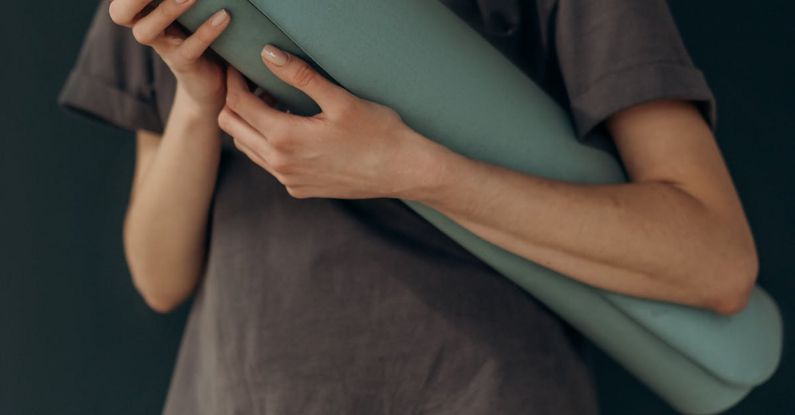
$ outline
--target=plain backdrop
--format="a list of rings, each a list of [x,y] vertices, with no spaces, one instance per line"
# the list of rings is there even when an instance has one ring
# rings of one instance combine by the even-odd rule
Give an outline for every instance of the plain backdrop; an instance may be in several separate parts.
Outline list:
[[[6,1],[0,36],[5,57],[0,65],[2,100],[0,104],[0,368],[0,414],[158,414],[163,404],[187,309],[164,317],[148,310],[131,285],[122,250],[121,231],[133,166],[133,135],[68,113],[56,107],[56,95],[73,63],[96,1]],[[795,57],[795,4],[787,1],[750,2],[707,0],[697,1],[674,0],[670,2],[686,44],[697,65],[703,70],[718,99],[718,141],[740,193],[758,244],[761,263],[760,283],[779,301],[787,325],[795,316],[792,296],[795,291],[795,195],[793,157],[795,150]],[[597,381],[604,414],[671,414],[672,410],[603,354],[597,352]],[[785,337],[785,355],[778,373],[728,414],[794,414],[795,367],[792,359],[793,345]]]

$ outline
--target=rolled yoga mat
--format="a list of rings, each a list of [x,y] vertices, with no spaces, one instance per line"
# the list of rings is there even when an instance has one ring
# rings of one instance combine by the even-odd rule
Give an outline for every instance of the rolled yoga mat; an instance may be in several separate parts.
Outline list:
[[[269,42],[303,57],[357,96],[392,107],[413,129],[461,154],[530,174],[578,183],[616,183],[628,181],[619,161],[612,154],[577,141],[567,113],[496,49],[437,0],[202,0],[179,20],[191,31],[222,7],[233,15],[231,26],[212,48],[259,86],[263,87],[297,114],[315,114],[319,109],[307,96],[278,80],[263,65],[258,52]],[[407,205],[486,263],[540,300],[681,413],[712,414],[731,407],[773,374],[779,362],[782,345],[782,322],[776,303],[759,287],[754,288],[749,305],[737,315],[725,316],[702,309],[623,295],[589,286],[545,268],[479,238],[431,208],[408,200]]]

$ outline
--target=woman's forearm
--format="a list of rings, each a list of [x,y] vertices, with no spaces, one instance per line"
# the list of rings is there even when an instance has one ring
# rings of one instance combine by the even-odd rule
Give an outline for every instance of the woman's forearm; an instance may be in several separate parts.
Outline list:
[[[144,168],[132,193],[124,228],[125,251],[134,283],[149,305],[156,310],[163,312],[169,311],[187,299],[199,281],[204,265],[208,216],[216,180],[220,155],[220,130],[217,124],[217,110],[200,108],[178,87],[170,116],[161,140],[154,155]]]
[[[582,185],[527,175],[458,155],[410,128],[393,109],[355,96],[322,76],[299,58],[268,44],[261,55],[266,66],[277,77],[304,92],[323,109],[321,116],[305,117],[287,115],[264,104],[248,88],[241,74],[231,69],[227,77],[227,105],[218,117],[221,127],[234,138],[235,145],[253,161],[275,176],[294,198],[329,197],[350,199],[388,197],[419,201],[438,210],[490,242],[590,285],[636,296],[670,301],[731,313],[745,305],[756,278],[757,259],[752,235],[732,182],[713,135],[696,105],[684,100],[654,100],[617,111],[604,122],[618,150],[631,183],[606,185]]]
[[[719,299],[739,298],[735,274],[745,272],[745,267],[739,266],[747,250],[746,241],[718,215],[713,213],[697,200],[675,186],[658,182],[632,183],[605,185],[584,185],[552,180],[520,173],[447,152],[437,159],[433,174],[439,180],[417,199],[443,213],[482,238],[526,258],[590,285],[635,296],[681,303],[720,311],[733,312],[738,308]]]

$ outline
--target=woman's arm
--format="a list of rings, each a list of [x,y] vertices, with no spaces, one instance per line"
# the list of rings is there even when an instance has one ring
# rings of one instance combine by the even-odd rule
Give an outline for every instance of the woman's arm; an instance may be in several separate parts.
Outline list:
[[[694,106],[684,101],[655,101],[622,111],[610,118],[608,125],[631,179],[629,184],[581,185],[522,174],[464,157],[448,151],[442,152],[435,159],[435,181],[423,191],[409,196],[440,211],[483,238],[512,252],[588,284],[612,291],[706,308],[725,314],[735,313],[744,307],[756,278],[758,265],[753,238],[728,172],[710,130]]]
[[[147,132],[139,132],[136,168],[130,203],[124,226],[125,253],[135,285],[150,306],[160,312],[169,312],[187,299],[197,285],[204,266],[208,216],[220,160],[221,142],[217,117],[224,104],[226,80],[223,66],[205,53],[209,46],[229,25],[231,17],[225,10],[219,10],[190,36],[182,32],[175,20],[195,4],[195,0],[158,2],[156,6],[145,0],[114,0],[109,6],[110,16],[114,23],[130,28],[136,40],[141,44],[152,47],[168,66],[178,82],[173,104],[162,138]]]
[[[438,210],[491,243],[590,285],[641,297],[681,303],[729,314],[742,309],[757,276],[757,259],[753,238],[733,185],[711,131],[693,104],[681,101],[654,101],[621,111],[607,121],[630,176],[630,184],[584,185],[542,178],[473,160],[448,150],[408,128],[391,109],[354,96],[330,82],[298,58],[268,46],[262,56],[272,73],[311,96],[321,107],[322,113],[313,117],[301,117],[276,111],[249,92],[238,72],[229,72],[227,105],[220,117],[221,127],[235,138],[235,145],[284,184],[293,197],[327,197],[350,198],[393,197],[420,201]]]
[[[192,107],[184,94],[178,91],[169,121],[162,137],[140,130],[137,135],[137,157],[130,202],[124,225],[124,244],[126,257],[135,285],[149,306],[159,312],[168,312],[186,300],[195,288],[202,274],[205,257],[208,214],[217,175],[220,152],[220,132],[214,113],[206,114]]]

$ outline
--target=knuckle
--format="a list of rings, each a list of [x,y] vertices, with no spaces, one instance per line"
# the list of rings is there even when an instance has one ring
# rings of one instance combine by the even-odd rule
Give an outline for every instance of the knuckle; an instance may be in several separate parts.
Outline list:
[[[284,155],[276,152],[274,152],[269,159],[269,163],[272,168],[277,172],[281,174],[288,174],[292,171],[293,165],[290,159]]]
[[[231,125],[231,121],[232,119],[228,111],[225,110],[220,112],[217,119],[218,124],[222,129],[226,131],[230,130]],[[237,140],[235,140],[235,144],[237,144]]]
[[[299,183],[299,182],[295,176],[291,175],[286,175],[278,173],[275,174],[278,176],[276,176],[279,181],[283,185],[287,187],[296,187]]]
[[[127,19],[123,14],[119,12],[118,7],[118,1],[111,1],[108,11],[112,22],[118,25],[125,25],[128,23]]]
[[[287,185],[287,180],[288,182],[287,176],[283,175],[277,171],[274,170],[272,166],[269,162],[265,162],[265,165],[262,167],[271,174],[278,181],[284,186],[286,187]]]
[[[196,60],[196,57],[190,48],[186,47],[184,42],[182,45],[175,50],[175,53],[177,60],[186,65]]]
[[[274,148],[281,149],[285,147],[286,143],[290,141],[290,135],[286,129],[278,124],[268,126],[268,130],[264,133],[267,137],[269,142]]]
[[[390,118],[395,121],[402,121],[402,117],[400,115],[395,109],[388,107],[382,106],[382,107],[386,113],[386,116]]]
[[[388,114],[387,112],[387,117],[391,124],[399,124],[403,123],[403,119],[402,118],[398,112],[390,108]]]
[[[270,143],[273,148],[285,153],[291,152],[293,148],[292,144],[292,140],[288,139],[285,134],[275,134],[273,135],[269,134],[268,137]]]
[[[345,97],[338,100],[336,104],[335,112],[340,115],[345,116],[353,114],[358,110],[358,104],[356,100],[350,97]]]
[[[209,45],[215,39],[215,35],[214,28],[208,24],[204,24],[192,35],[200,44],[205,45]]]
[[[296,61],[296,66],[294,70],[292,79],[295,85],[299,87],[306,87],[310,85],[314,80],[317,74],[306,62],[300,61]]]
[[[302,190],[299,188],[292,186],[286,186],[286,189],[289,195],[294,198],[299,199],[305,199],[307,196],[306,192]]]
[[[227,95],[226,100],[227,107],[233,110],[238,109],[238,108],[240,104],[240,97],[239,93],[230,91],[227,91]]]
[[[139,24],[132,27],[132,32],[133,36],[138,43],[145,45],[150,45],[153,41],[155,37],[151,32],[146,30],[146,28]]]
[[[124,25],[122,18],[119,16],[117,12],[116,13],[112,7],[111,7],[109,11],[110,18],[113,23],[117,25]]]
[[[168,60],[171,70],[176,74],[185,74],[190,72],[190,64],[180,57],[172,57]]]
[[[395,110],[390,107],[378,104],[373,104],[373,110],[384,118],[389,121],[397,121],[401,118],[399,114]]]
[[[398,112],[391,108],[386,106],[378,105],[376,108],[376,113],[385,121],[386,125],[396,125],[402,123],[402,118]]]
[[[154,9],[153,13],[156,13],[160,18],[165,20],[168,19],[172,19],[176,18],[178,9],[178,5],[174,2],[164,2]]]
[[[241,152],[245,154],[248,157],[255,161],[259,161],[255,159],[254,159],[251,154],[249,150],[238,137],[233,137],[233,143],[236,149]]]

